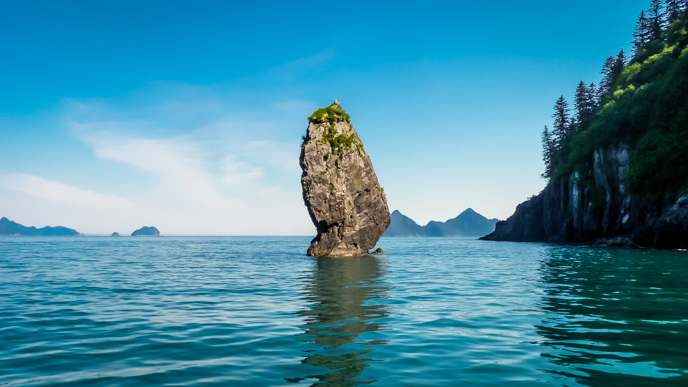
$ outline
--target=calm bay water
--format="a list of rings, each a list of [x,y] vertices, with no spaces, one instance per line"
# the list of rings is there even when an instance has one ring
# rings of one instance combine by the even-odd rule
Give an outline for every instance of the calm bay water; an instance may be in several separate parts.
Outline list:
[[[310,238],[132,238],[124,237],[36,238],[0,237],[0,386],[211,386],[373,385],[378,386],[506,386],[688,386],[688,252],[632,250],[488,242],[458,238],[383,238],[379,244],[388,255],[341,259],[305,257]]]

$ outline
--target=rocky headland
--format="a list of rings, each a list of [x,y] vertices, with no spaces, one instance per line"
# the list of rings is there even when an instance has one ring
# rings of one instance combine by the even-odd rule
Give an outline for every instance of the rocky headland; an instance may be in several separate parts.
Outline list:
[[[498,222],[495,231],[481,239],[500,241],[516,241],[568,243],[593,243],[620,246],[639,246],[663,248],[688,248],[688,192],[678,193],[668,193],[662,196],[649,199],[635,198],[629,193],[623,181],[629,164],[629,150],[626,146],[613,149],[601,150],[595,153],[593,171],[594,181],[589,185],[583,185],[577,172],[550,182],[540,194],[519,205],[513,215],[505,221]]]
[[[332,105],[315,111],[309,118],[309,126],[303,140],[300,162],[303,172],[301,181],[304,201],[310,216],[318,232],[307,251],[309,256],[332,256],[337,257],[366,255],[376,244],[387,228],[391,220],[385,194],[378,181],[370,159],[366,152],[360,139],[351,123],[350,117],[336,100]]]
[[[538,241],[688,249],[688,12],[673,14],[671,23],[647,41],[634,36],[634,57],[628,58],[623,50],[617,55],[609,57],[603,67],[604,77],[598,86],[580,83],[574,95],[573,115],[562,95],[555,104],[553,130],[543,130],[543,157],[548,184],[540,194],[519,205],[509,219],[497,223],[495,231],[483,239],[506,241]]]

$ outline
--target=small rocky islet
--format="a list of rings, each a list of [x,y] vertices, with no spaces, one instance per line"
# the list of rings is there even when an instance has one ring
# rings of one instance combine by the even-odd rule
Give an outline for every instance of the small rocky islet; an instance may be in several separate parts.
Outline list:
[[[154,237],[160,236],[160,232],[159,231],[156,227],[151,227],[145,226],[135,231],[131,234],[132,237],[141,236],[156,236]]]
[[[374,247],[389,225],[391,218],[384,191],[379,183],[371,161],[348,115],[336,99],[332,105],[316,110],[309,118],[309,125],[303,140],[300,157],[300,165],[303,171],[301,180],[304,203],[317,230],[317,234],[307,251],[308,256],[325,256],[338,257],[367,255]],[[375,253],[382,253],[379,248]]]

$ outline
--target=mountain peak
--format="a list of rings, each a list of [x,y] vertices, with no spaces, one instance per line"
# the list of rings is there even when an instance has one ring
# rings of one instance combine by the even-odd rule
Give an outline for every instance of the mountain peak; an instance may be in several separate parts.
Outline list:
[[[496,219],[488,219],[476,212],[472,208],[468,208],[457,217],[444,222],[431,221],[425,226],[420,226],[414,221],[397,210],[392,213],[392,221],[385,234],[387,236],[480,236],[486,235],[494,231]]]

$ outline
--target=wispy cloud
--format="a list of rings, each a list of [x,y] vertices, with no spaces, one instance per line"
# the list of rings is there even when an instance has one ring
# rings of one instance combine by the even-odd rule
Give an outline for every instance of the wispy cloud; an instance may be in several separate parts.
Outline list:
[[[257,96],[230,90],[232,86],[209,86],[155,82],[146,88],[122,96],[64,101],[56,113],[56,127],[68,136],[52,149],[60,165],[0,171],[0,180],[0,212],[31,224],[62,224],[85,233],[128,233],[141,226],[157,226],[165,235],[312,235],[315,231],[304,206],[301,193],[299,164],[300,138],[307,124],[305,118],[316,104],[298,98],[264,99],[264,95]],[[280,71],[300,71],[328,60],[334,53],[321,53],[285,65]]]
[[[0,186],[18,191],[34,198],[40,199],[76,208],[105,213],[114,214],[124,212],[131,212],[141,210],[136,204],[124,198],[113,195],[102,194],[91,190],[86,190],[73,187],[67,185],[59,182],[47,180],[41,177],[28,174],[0,174]]]
[[[269,137],[279,138],[284,124],[271,118],[247,120],[239,113],[237,118],[230,115],[217,117],[212,121],[199,122],[198,127],[181,132],[165,128],[165,122],[154,120],[124,119],[116,110],[109,113],[102,103],[95,104],[96,115],[88,111],[88,104],[79,102],[77,111],[65,113],[65,122],[73,134],[91,148],[98,159],[121,163],[149,176],[155,189],[136,199],[137,204],[156,210],[160,222],[164,222],[178,234],[275,234],[284,235],[313,233],[313,229],[302,201],[299,183],[300,171],[298,165],[298,140],[279,141]],[[295,103],[299,101],[274,104],[266,108],[273,111]],[[198,105],[191,101],[192,115],[197,114]]]
[[[287,62],[276,68],[272,72],[273,76],[283,82],[286,81],[292,81],[301,76],[307,73],[325,65],[337,56],[337,51],[333,49],[327,49],[311,55],[303,57]]]
[[[74,124],[82,134],[82,139],[93,148],[95,156],[101,159],[114,161],[129,165],[144,171],[152,172],[159,181],[158,194],[181,196],[197,204],[209,204],[223,208],[237,203],[230,198],[221,196],[218,180],[208,172],[206,156],[198,144],[188,138],[152,139],[120,135],[115,132],[99,130],[100,126],[97,122],[82,125]],[[105,123],[106,128],[112,128],[112,123]],[[96,129],[93,131],[84,130],[87,128]]]

